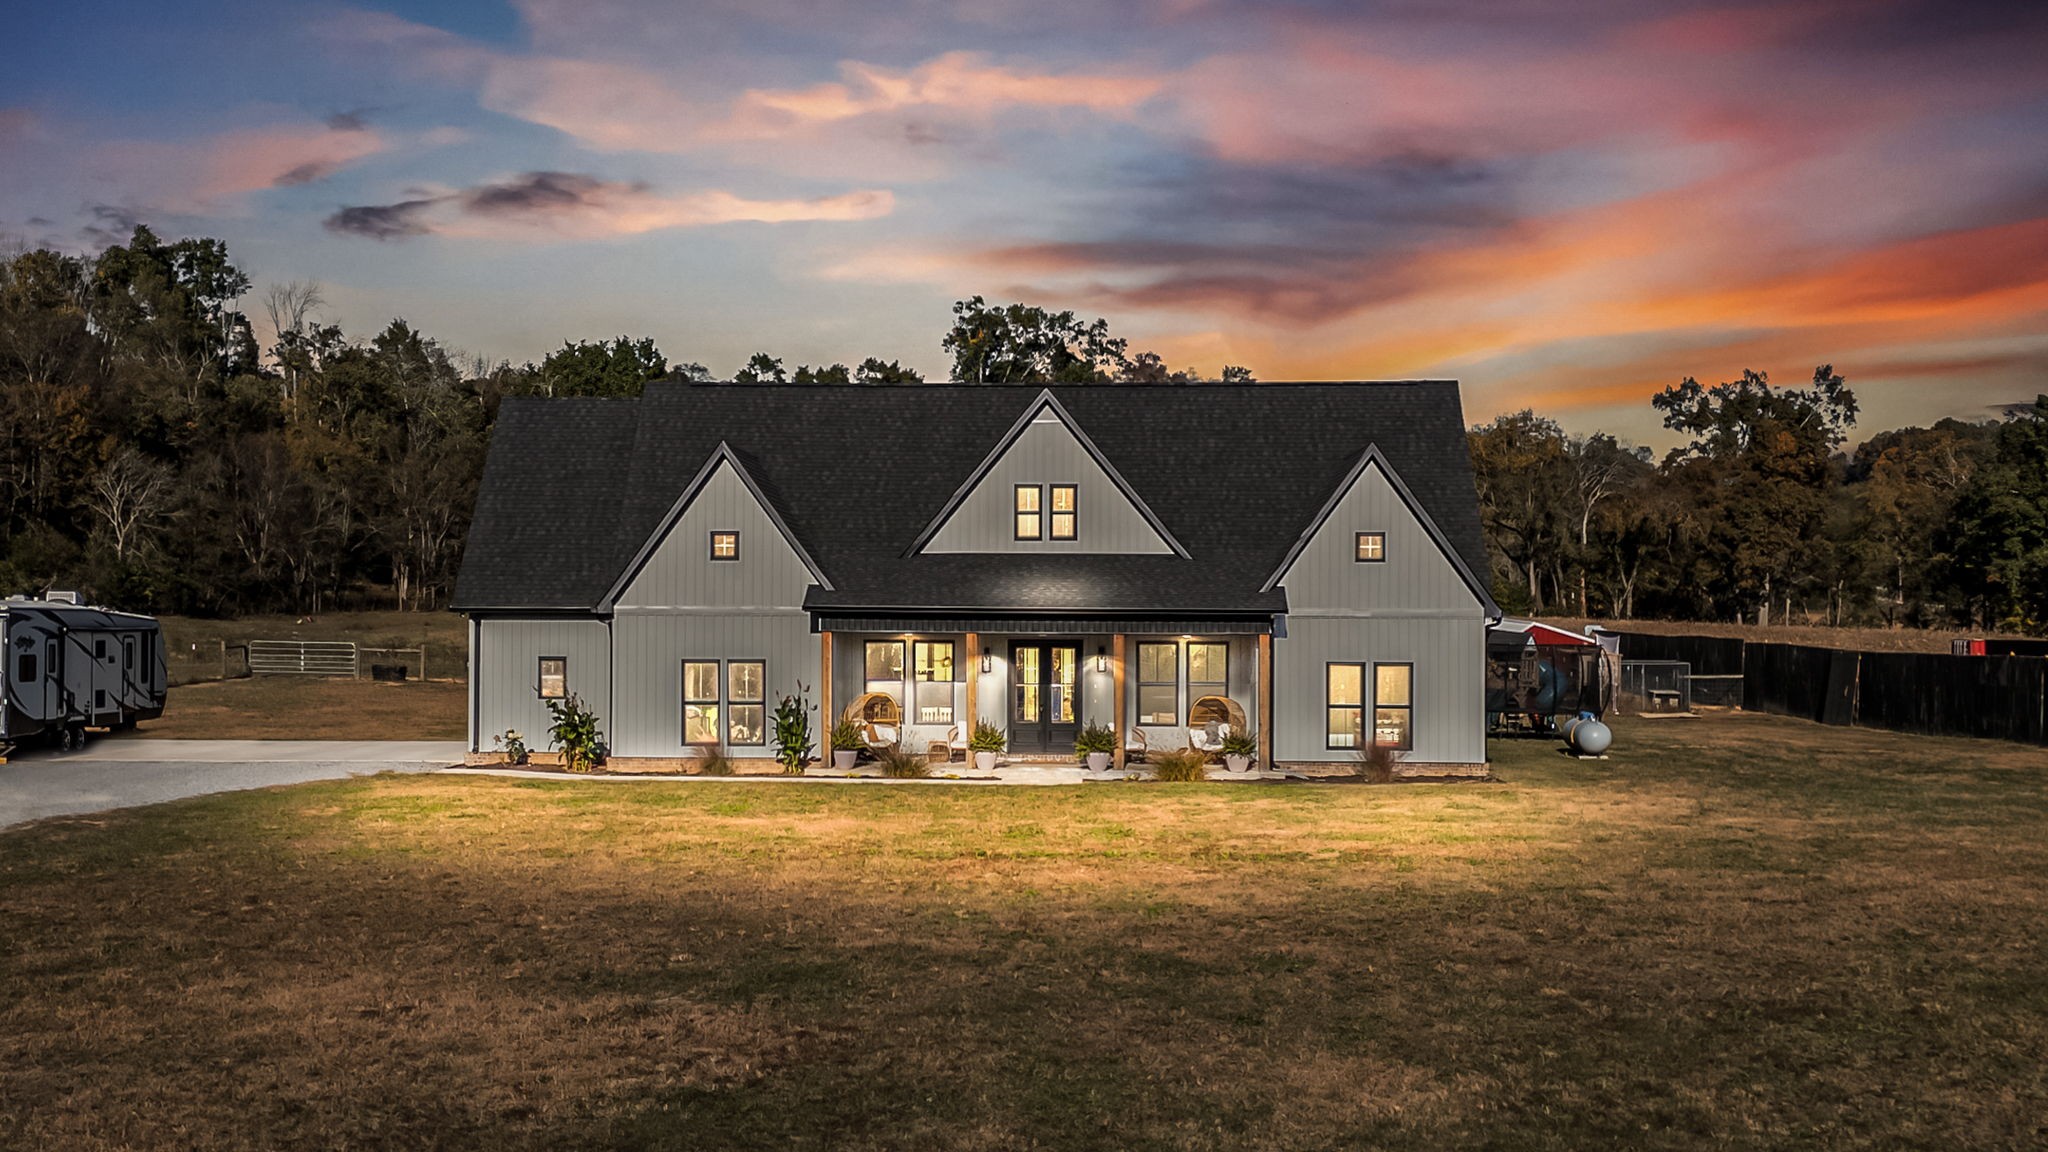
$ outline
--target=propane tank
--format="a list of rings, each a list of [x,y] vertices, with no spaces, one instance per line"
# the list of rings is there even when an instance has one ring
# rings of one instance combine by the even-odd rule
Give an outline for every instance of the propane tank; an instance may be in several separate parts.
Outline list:
[[[1595,756],[1603,754],[1611,747],[1613,737],[1610,729],[1590,714],[1582,714],[1566,721],[1560,730],[1569,748],[1582,755]]]

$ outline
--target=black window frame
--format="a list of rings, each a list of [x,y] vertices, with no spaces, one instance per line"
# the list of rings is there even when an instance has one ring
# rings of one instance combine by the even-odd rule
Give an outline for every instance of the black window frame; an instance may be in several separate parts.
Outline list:
[[[688,748],[717,748],[725,746],[727,733],[724,726],[726,719],[722,699],[725,689],[724,662],[718,659],[684,657],[679,664],[680,736],[682,746]],[[691,741],[688,726],[689,706],[709,704],[714,710],[710,727],[714,735],[712,739]],[[710,665],[713,669],[713,695],[708,698],[690,696],[690,669],[691,665]]]
[[[1390,711],[1400,711],[1406,713],[1404,728],[1406,738],[1404,743],[1385,745],[1393,751],[1413,751],[1415,736],[1416,690],[1415,665],[1413,661],[1387,661],[1372,663],[1372,745],[1379,746],[1379,712],[1384,709]],[[1406,670],[1408,703],[1402,705],[1382,705],[1379,701],[1379,672],[1380,668],[1402,668]]]
[[[570,696],[569,679],[569,660],[566,656],[552,655],[542,655],[537,658],[535,687],[537,698],[543,700],[565,700]],[[561,663],[560,675],[561,691],[555,695],[549,695],[546,689],[547,678],[546,667],[550,661]]]
[[[720,683],[726,698],[723,703],[723,730],[726,745],[733,747],[765,747],[768,742],[767,677],[767,661],[763,658],[741,658],[724,661]],[[752,700],[742,700],[733,695],[733,668],[745,665],[754,665],[760,668],[760,696]],[[757,728],[759,739],[749,741],[733,739],[733,731],[738,709],[743,707],[760,709],[761,718]]]
[[[1078,483],[1047,484],[1047,492],[1043,498],[1046,536],[1047,540],[1069,542],[1078,540]],[[1072,506],[1068,511],[1059,511],[1056,506],[1056,495],[1063,491],[1070,493]],[[1065,516],[1070,530],[1063,536],[1058,530],[1059,518]]]
[[[1375,531],[1373,532],[1355,532],[1354,559],[1355,563],[1385,563],[1387,554],[1385,531]],[[1377,540],[1379,556],[1369,557],[1363,554],[1365,550],[1365,544],[1368,539]]]
[[[1325,750],[1356,752],[1365,750],[1365,715],[1369,708],[1367,686],[1367,678],[1373,665],[1363,661],[1326,661],[1325,666]],[[1344,667],[1356,670],[1359,677],[1358,702],[1354,704],[1336,704],[1331,701],[1331,671],[1337,667]],[[1332,742],[1333,728],[1330,722],[1331,715],[1341,710],[1357,714],[1356,742],[1350,745],[1343,745]]]
[[[1139,676],[1134,702],[1138,725],[1146,727],[1169,727],[1174,725],[1182,714],[1180,693],[1181,645],[1178,641],[1141,641],[1136,644]],[[1166,648],[1172,652],[1171,680],[1144,680],[1145,666],[1144,651],[1148,648]],[[1164,724],[1146,719],[1150,714],[1144,708],[1144,690],[1149,687],[1155,689],[1165,687],[1173,692],[1173,705],[1165,714],[1171,717]]]
[[[720,529],[707,532],[707,557],[712,562],[738,562],[741,557],[741,532],[733,529]],[[732,556],[722,556],[718,554],[719,537],[730,536],[732,540]]]
[[[1184,641],[1187,683],[1188,724],[1192,725],[1192,710],[1194,703],[1206,696],[1212,695],[1228,699],[1229,693],[1229,682],[1230,648],[1228,641],[1202,640]],[[1210,679],[1194,680],[1193,649],[1198,644],[1207,647],[1214,647],[1223,649],[1223,679],[1219,681]],[[1197,692],[1197,684],[1207,688],[1215,688],[1214,692]]]
[[[958,710],[952,686],[959,683],[960,663],[960,644],[950,639],[916,639],[911,642],[910,663],[905,667],[910,686],[905,693],[911,698],[903,701],[906,725],[913,722],[920,724],[953,724],[958,722]],[[920,650],[926,652],[939,647],[948,648],[951,673],[947,679],[928,678],[920,674],[919,663]],[[945,704],[946,718],[939,720],[925,720],[923,714],[923,705],[919,690],[925,684],[946,684]]]
[[[15,668],[15,677],[17,682],[25,685],[37,682],[40,672],[38,652],[31,649],[17,653],[17,660]]]
[[[876,685],[894,685],[895,690],[889,693],[901,707],[905,702],[905,687],[912,675],[906,641],[899,639],[868,639],[863,642],[863,693],[879,691]],[[898,652],[897,667],[899,675],[893,679],[874,679],[869,677],[868,649],[875,646],[894,646]]]
[[[108,648],[106,636],[96,636],[94,643],[94,660],[103,661],[108,659]]]
[[[1041,541],[1045,539],[1046,526],[1045,495],[1042,484],[1014,484],[1013,489],[1012,516],[1014,541]],[[1034,508],[1027,511],[1018,506],[1020,493],[1031,491],[1036,499]],[[1026,535],[1022,532],[1022,517],[1029,515],[1037,522],[1034,534]]]

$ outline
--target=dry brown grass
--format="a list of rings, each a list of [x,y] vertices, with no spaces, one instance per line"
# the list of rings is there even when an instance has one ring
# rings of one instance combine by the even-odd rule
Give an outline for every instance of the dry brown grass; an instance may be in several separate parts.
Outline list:
[[[1622,724],[1610,761],[1572,762],[1546,740],[1496,745],[1497,783],[1359,788],[1217,784],[1171,788],[883,788],[779,783],[619,784],[394,776],[216,797],[0,834],[0,1147],[693,1148],[2012,1148],[2040,1146],[2048,1113],[2048,752],[1740,717]]]
[[[417,740],[460,739],[466,737],[466,683],[456,681],[385,683],[363,680],[276,676],[182,685],[171,689],[164,716],[138,725],[137,734],[146,737],[197,739],[330,739],[353,740],[392,739]]]

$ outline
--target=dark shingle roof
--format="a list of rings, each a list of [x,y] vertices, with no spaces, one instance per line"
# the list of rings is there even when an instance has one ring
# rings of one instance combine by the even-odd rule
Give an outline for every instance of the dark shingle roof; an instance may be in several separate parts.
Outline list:
[[[815,609],[983,609],[1208,613],[1284,611],[1284,594],[1260,589],[1368,445],[1376,443],[1473,572],[1487,571],[1457,386],[1454,382],[1054,386],[1052,393],[1191,556],[903,554],[1044,387],[991,385],[816,386],[657,383],[639,400],[506,399],[496,427],[455,598],[457,609],[590,609],[599,601],[721,441],[727,442],[835,586],[808,597]]]

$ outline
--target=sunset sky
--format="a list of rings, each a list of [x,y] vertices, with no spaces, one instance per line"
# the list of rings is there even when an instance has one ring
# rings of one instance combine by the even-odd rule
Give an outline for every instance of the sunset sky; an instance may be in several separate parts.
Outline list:
[[[450,346],[495,358],[536,359],[564,340],[640,334],[725,376],[759,348],[798,364],[898,357],[940,378],[949,303],[972,292],[1097,314],[1177,367],[1245,363],[1266,379],[1458,377],[1471,420],[1526,406],[1661,445],[1649,394],[1687,375],[1719,381],[1754,366],[1791,385],[1832,361],[1864,401],[1863,432],[1952,415],[1976,418],[2048,390],[2048,4],[1945,2],[1666,3],[1655,0],[1396,0],[1384,3],[1012,0],[816,4],[785,0],[545,0],[365,5],[199,1],[10,5],[8,66],[0,70],[0,234],[90,252],[148,221],[162,235],[219,235],[255,282],[319,280],[332,318],[362,337],[401,314]]]

